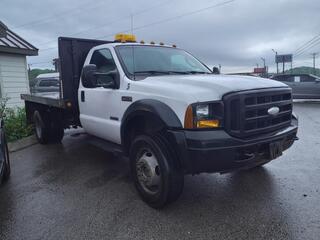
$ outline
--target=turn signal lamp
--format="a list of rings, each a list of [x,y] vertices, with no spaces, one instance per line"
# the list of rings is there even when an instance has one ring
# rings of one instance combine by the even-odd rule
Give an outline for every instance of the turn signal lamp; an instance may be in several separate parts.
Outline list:
[[[119,33],[121,34],[116,34],[115,37],[115,41],[120,42],[136,42],[136,38],[135,35],[131,34],[125,34]]]
[[[190,129],[194,128],[194,124],[193,107],[190,105],[189,105],[186,111],[185,116],[184,127],[188,129]]]
[[[197,121],[197,128],[215,128],[219,127],[219,120],[201,120]]]

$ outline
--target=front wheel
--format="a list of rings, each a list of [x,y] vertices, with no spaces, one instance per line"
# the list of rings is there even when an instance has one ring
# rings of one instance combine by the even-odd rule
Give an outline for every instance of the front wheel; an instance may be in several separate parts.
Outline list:
[[[150,136],[144,135],[140,135],[135,138],[131,146],[130,155],[130,161],[132,177],[133,177],[135,185],[142,199],[149,205],[154,208],[160,208],[171,202],[175,201],[182,193],[184,182],[184,174],[174,163],[175,159],[175,155],[170,146],[164,137],[157,135]]]

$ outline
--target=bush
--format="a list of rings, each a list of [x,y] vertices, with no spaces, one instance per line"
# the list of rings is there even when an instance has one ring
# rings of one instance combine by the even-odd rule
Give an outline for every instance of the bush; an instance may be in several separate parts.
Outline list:
[[[4,126],[6,134],[7,140],[9,142],[15,141],[33,134],[33,130],[32,126],[28,125],[27,124],[26,117],[25,108],[16,108],[14,109],[6,108],[6,104],[8,100],[9,99],[0,99],[0,116],[4,121]]]
[[[18,108],[14,110],[12,109],[6,109],[5,111],[5,115],[4,119],[6,136],[7,136],[7,141],[10,142],[15,141],[33,134],[33,129],[31,125],[27,125],[26,117],[25,108]]]
[[[33,129],[31,125],[27,125],[25,109],[23,108],[18,108],[14,110],[12,109],[6,109],[4,118],[6,137],[7,135],[7,141],[10,142],[15,141],[33,134]]]

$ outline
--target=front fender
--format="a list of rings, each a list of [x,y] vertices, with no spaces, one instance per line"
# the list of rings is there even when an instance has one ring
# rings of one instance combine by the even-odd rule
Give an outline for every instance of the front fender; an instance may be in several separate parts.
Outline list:
[[[125,130],[125,128],[128,122],[132,119],[137,116],[149,115],[152,114],[158,117],[168,129],[181,129],[182,125],[179,119],[173,110],[167,105],[157,100],[149,99],[145,99],[143,100],[139,100],[130,105],[124,114],[122,119],[121,126],[121,138],[123,141]]]

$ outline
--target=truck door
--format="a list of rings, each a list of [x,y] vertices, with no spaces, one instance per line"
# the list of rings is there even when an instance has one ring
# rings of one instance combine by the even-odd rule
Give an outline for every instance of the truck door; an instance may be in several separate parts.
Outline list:
[[[97,86],[93,88],[84,88],[81,83],[79,90],[79,97],[80,119],[82,126],[88,133],[101,138],[107,140],[117,143],[121,143],[120,136],[120,116],[116,116],[118,111],[115,109],[119,107],[120,97],[119,89],[105,88],[106,87]],[[112,53],[107,47],[103,49],[95,50],[92,55],[90,62],[90,64],[95,64],[99,73],[106,73],[111,71],[117,69]],[[108,81],[109,76],[98,76],[97,83],[103,83],[103,81]]]

